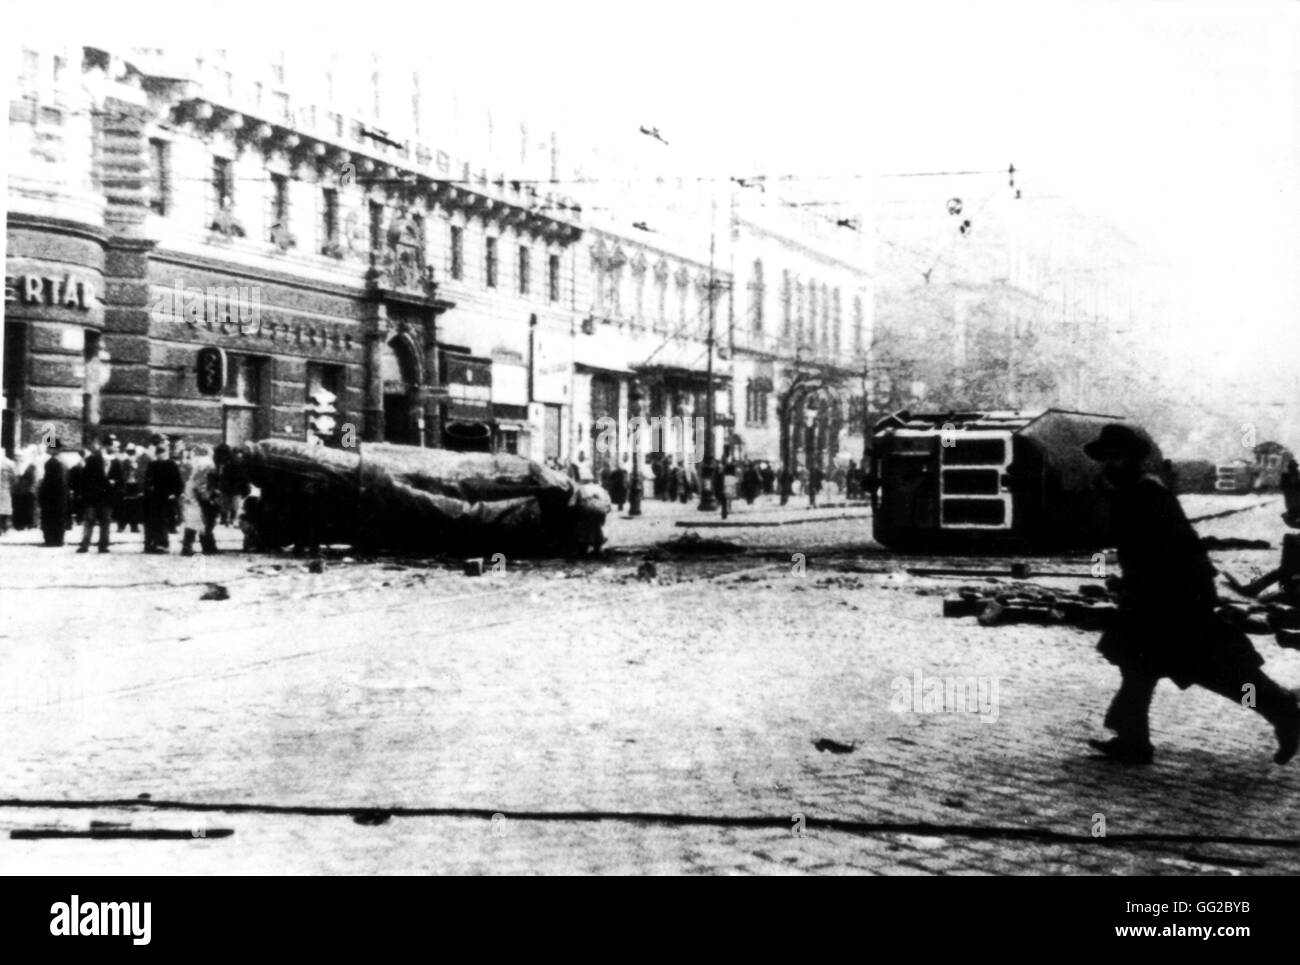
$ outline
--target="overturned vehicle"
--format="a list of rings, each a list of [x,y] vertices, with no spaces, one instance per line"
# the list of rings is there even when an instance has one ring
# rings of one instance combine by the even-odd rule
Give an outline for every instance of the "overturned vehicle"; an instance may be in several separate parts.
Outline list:
[[[873,538],[890,548],[964,551],[1032,549],[1039,550],[1092,549],[1107,545],[1106,502],[1098,485],[1100,466],[1084,453],[1082,447],[1097,437],[1103,425],[1125,421],[1117,417],[1050,409],[1037,412],[978,412],[914,415],[904,410],[882,420],[874,426],[871,460],[880,485],[879,503],[873,517]],[[1161,451],[1142,428],[1129,424],[1152,447],[1142,469],[1163,478]]]
[[[576,483],[563,474],[516,455],[455,451],[366,442],[357,451],[289,441],[265,440],[246,446],[250,480],[261,492],[245,506],[245,527],[252,544],[266,549],[346,543],[364,551],[391,550],[455,554],[542,555],[599,550],[604,543],[603,526],[611,504],[601,488]]]

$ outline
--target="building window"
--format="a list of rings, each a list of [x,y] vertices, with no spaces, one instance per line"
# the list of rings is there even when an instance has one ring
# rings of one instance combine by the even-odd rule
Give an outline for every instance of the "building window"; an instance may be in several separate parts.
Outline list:
[[[644,264],[639,264],[634,270],[635,306],[634,319],[639,326],[643,326],[645,322],[645,312],[644,307],[646,279],[646,273]]]
[[[822,309],[822,334],[820,334],[819,344],[824,352],[831,350],[831,289],[826,285],[822,285],[822,299],[819,304]]]
[[[560,256],[557,254],[550,254],[548,260],[548,290],[549,300],[557,303],[560,299]]]
[[[486,240],[485,253],[485,263],[486,285],[490,288],[496,288],[498,279],[498,238],[489,236]]]
[[[383,229],[383,218],[384,206],[381,202],[371,201],[369,207],[370,244],[372,256],[377,256],[382,249],[383,245],[382,233]]]
[[[834,354],[838,357],[842,351],[842,313],[841,290],[837,287],[832,294],[832,347]]]
[[[321,227],[322,249],[322,254],[335,255],[340,253],[339,244],[338,191],[334,188],[323,188],[322,193],[322,223]]]
[[[270,180],[271,186],[270,207],[268,221],[267,240],[279,246],[289,235],[289,197],[288,176],[273,173]]]
[[[226,401],[251,405],[259,405],[262,400],[262,373],[266,360],[261,357],[247,355],[231,354],[228,356],[227,379],[223,395]]]
[[[808,312],[807,329],[807,343],[809,347],[816,347],[818,343],[818,300],[817,295],[818,287],[816,281],[809,281],[807,288],[807,308]]]
[[[802,281],[796,280],[794,286],[794,323],[796,343],[800,345],[804,343],[805,332],[804,325],[804,285]]]
[[[462,280],[464,272],[463,257],[463,228],[452,224],[450,228],[450,275],[453,280]]]
[[[233,212],[234,200],[233,162],[228,158],[214,157],[213,168],[214,220],[216,215],[224,211]]]
[[[37,86],[40,64],[40,56],[38,52],[24,47],[22,53],[22,64],[20,78],[21,85],[26,88]]]
[[[769,392],[766,384],[758,381],[752,381],[747,385],[746,400],[746,421],[749,426],[765,426],[768,421],[768,406]]]
[[[520,245],[518,251],[518,292],[522,295],[528,295],[530,288],[530,252],[528,247]]]
[[[421,136],[421,125],[422,111],[420,81],[420,76],[418,72],[413,72],[411,76],[412,85],[411,90],[412,128],[412,132],[417,138]]]
[[[341,432],[341,425],[345,418],[343,397],[344,393],[345,368],[343,365],[308,362],[306,369],[306,401],[309,405],[315,400],[323,402],[327,399],[332,402],[335,410],[335,433]],[[307,412],[307,429],[311,428],[311,413]]]
[[[169,213],[170,177],[170,169],[169,142],[159,139],[150,139],[151,173],[150,209],[157,214],[165,216]]]
[[[782,313],[782,338],[790,339],[792,324],[792,289],[790,272],[786,269],[782,274],[782,289],[781,293]]]

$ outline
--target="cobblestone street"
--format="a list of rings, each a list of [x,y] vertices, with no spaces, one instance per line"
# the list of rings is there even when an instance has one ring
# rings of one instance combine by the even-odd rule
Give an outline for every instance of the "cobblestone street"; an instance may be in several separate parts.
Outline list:
[[[962,580],[908,576],[909,561],[871,543],[868,511],[760,504],[698,534],[735,543],[745,551],[714,555],[656,552],[656,575],[638,579],[638,565],[653,545],[690,531],[676,522],[718,521],[689,507],[647,502],[643,519],[613,518],[606,560],[580,563],[505,561],[504,571],[470,579],[450,564],[396,558],[365,562],[333,554],[319,575],[291,555],[145,556],[130,533],[106,556],[40,547],[30,532],[0,540],[3,751],[0,756],[0,868],[5,873],[417,873],[1290,874],[1300,871],[1300,819],[1287,805],[1300,789],[1300,768],[1272,765],[1273,735],[1263,720],[1203,690],[1161,685],[1151,714],[1156,764],[1130,770],[1088,753],[1119,676],[1095,651],[1096,634],[1065,627],[982,626],[940,616],[941,594]],[[1256,507],[1197,525],[1201,534],[1270,539],[1273,550],[1215,552],[1215,560],[1245,578],[1277,565],[1280,498],[1187,497],[1189,515]],[[192,831],[191,841],[10,840],[10,829],[86,829],[92,820]],[[979,681],[980,706],[916,706],[911,697],[931,678]],[[1088,557],[1034,561],[1034,580],[1065,588],[1087,581]],[[1270,672],[1287,687],[1300,686],[1300,655],[1255,636]],[[199,600],[209,582],[226,587],[229,600]],[[236,550],[234,530],[223,530],[222,550]]]

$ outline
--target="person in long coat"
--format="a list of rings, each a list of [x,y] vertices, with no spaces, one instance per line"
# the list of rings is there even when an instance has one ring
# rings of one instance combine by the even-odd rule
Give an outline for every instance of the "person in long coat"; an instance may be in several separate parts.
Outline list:
[[[37,518],[37,491],[40,473],[39,448],[32,446],[19,451],[16,463],[16,479],[13,490],[13,525],[16,530],[26,530],[35,526]]]
[[[1142,461],[1151,450],[1148,442],[1126,425],[1110,423],[1084,450],[1091,458],[1104,463],[1103,482],[1109,497],[1110,521],[1122,575],[1118,616],[1099,641],[1098,651],[1121,670],[1121,683],[1104,721],[1118,736],[1107,741],[1089,740],[1094,749],[1125,763],[1142,764],[1152,761],[1148,714],[1157,683],[1166,676],[1182,689],[1196,684],[1256,711],[1274,726],[1279,746],[1274,761],[1284,765],[1300,747],[1300,707],[1295,696],[1263,673],[1263,661],[1245,633],[1218,617],[1215,569],[1176,497],[1159,477],[1143,474]]]
[[[758,468],[753,461],[749,461],[745,465],[741,478],[741,493],[747,504],[752,505],[762,489],[762,483]]]
[[[41,515],[41,524],[45,546],[63,546],[69,523],[68,469],[60,457],[61,447],[57,441],[49,448],[50,456],[44,466],[43,475],[38,487],[38,499]]]
[[[608,479],[605,486],[611,501],[621,512],[628,496],[629,472],[620,464],[609,472]],[[629,457],[625,453],[622,460],[626,461]]]
[[[174,508],[183,490],[183,483],[179,467],[171,457],[166,443],[156,446],[154,457],[145,468],[143,502],[145,534],[144,539],[144,553],[166,553],[169,548],[169,535]]]

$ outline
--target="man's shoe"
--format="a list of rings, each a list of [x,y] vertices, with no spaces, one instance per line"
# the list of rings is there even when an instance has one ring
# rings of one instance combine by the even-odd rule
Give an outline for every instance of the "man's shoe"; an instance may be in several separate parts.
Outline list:
[[[1114,760],[1127,764],[1148,764],[1152,762],[1154,754],[1151,744],[1143,744],[1124,740],[1120,738],[1113,738],[1107,741],[1096,739],[1089,739],[1089,745]]]
[[[1300,748],[1300,712],[1275,727],[1278,743],[1278,749],[1273,758],[1276,764],[1284,765],[1290,761]]]
[[[78,553],[87,553],[89,548],[85,546],[81,546],[75,551]]]

